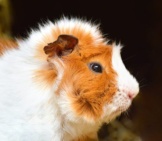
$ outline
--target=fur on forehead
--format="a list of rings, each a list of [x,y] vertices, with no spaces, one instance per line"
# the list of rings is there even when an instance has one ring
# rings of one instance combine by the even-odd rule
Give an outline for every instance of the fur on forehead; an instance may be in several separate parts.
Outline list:
[[[62,34],[70,35],[75,36],[78,40],[78,45],[81,50],[80,51],[81,54],[84,49],[84,56],[89,56],[95,53],[94,47],[105,46],[107,42],[106,41],[103,37],[102,33],[100,32],[99,27],[98,25],[95,25],[90,22],[87,22],[87,21],[75,18],[70,18],[72,19],[66,18],[65,17],[61,19],[55,22],[56,23],[49,22],[43,25],[40,25],[38,30],[32,30],[32,32],[27,40],[28,41],[22,42],[24,41],[19,42],[19,46],[24,48],[26,45],[27,50],[31,51],[30,52],[30,53],[34,53],[33,55],[37,60],[42,62],[47,60],[47,56],[44,52],[43,48],[48,44],[53,42],[57,40],[58,37]],[[55,76],[57,75],[50,75],[54,73],[52,70],[50,71],[43,68],[43,70],[39,70],[38,76],[44,77],[45,78],[43,79],[47,78],[50,76],[56,77]],[[52,81],[54,79],[50,77],[51,83]],[[40,75],[43,74],[47,74],[47,76],[48,77],[45,77],[46,75]],[[85,52],[85,49],[86,50],[88,51]],[[100,52],[102,52],[101,49]]]
[[[90,22],[85,21],[85,20],[74,18],[65,18],[65,17],[61,19],[53,23],[54,22],[49,21],[43,25],[39,25],[39,29],[37,30],[32,30],[32,31],[28,39],[29,43],[30,43],[34,44],[31,46],[36,46],[40,44],[44,46],[54,41],[58,38],[59,35],[64,34],[72,35],[79,39],[79,43],[80,45],[84,45],[87,44],[95,46],[99,44],[106,44],[106,40],[103,37],[102,33],[101,33],[98,25],[95,25]],[[35,39],[33,42],[33,38]]]
[[[103,43],[104,40],[102,35],[99,29],[99,26],[91,23],[84,20],[78,19],[70,19],[64,18],[61,20],[57,21],[54,25],[53,31],[56,36],[56,37],[61,34],[67,34],[72,35],[76,37],[77,37],[80,42],[81,45],[88,44],[95,45]]]

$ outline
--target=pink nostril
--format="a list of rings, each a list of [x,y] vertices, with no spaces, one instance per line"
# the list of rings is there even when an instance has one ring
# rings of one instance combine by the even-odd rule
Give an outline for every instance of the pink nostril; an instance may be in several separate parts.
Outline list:
[[[133,94],[132,93],[128,93],[128,95],[129,99],[133,99]]]

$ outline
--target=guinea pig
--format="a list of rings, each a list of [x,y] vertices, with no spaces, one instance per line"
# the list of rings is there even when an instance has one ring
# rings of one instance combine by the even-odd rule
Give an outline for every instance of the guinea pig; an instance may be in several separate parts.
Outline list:
[[[122,46],[114,43],[110,44],[100,31],[99,26],[87,21],[81,19],[64,17],[54,22],[49,21],[43,25],[40,25],[38,29],[32,30],[28,37],[22,40],[18,40],[14,43],[0,40],[0,140],[3,141],[81,141],[98,140],[97,135],[98,130],[104,122],[108,123],[123,112],[127,110],[138,93],[139,91],[139,85],[137,81],[124,66],[120,53]]]

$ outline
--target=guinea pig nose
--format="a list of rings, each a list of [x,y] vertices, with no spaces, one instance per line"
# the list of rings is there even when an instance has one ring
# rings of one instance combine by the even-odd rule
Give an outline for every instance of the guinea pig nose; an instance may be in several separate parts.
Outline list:
[[[128,94],[128,98],[132,100],[135,96],[135,94],[134,93],[128,92],[127,96]]]
[[[138,93],[133,93],[135,92],[128,91],[127,94],[128,98],[132,100],[134,98],[135,98]]]

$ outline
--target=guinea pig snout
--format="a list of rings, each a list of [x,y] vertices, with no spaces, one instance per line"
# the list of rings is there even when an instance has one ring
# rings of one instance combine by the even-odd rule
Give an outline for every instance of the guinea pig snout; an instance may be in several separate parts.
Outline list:
[[[122,93],[125,93],[128,99],[129,98],[131,100],[132,100],[136,97],[139,92],[139,85],[135,78],[132,77],[134,76],[130,76],[131,79],[127,79],[130,80],[124,83],[122,80],[122,84],[119,84],[118,91]]]
[[[139,84],[132,74],[127,70],[122,60],[120,52],[120,48],[118,46],[114,46],[113,51],[112,59],[112,63],[113,67],[116,72],[117,76],[116,78],[117,82],[118,90],[119,93],[122,93],[127,96],[127,98],[131,100],[136,97],[136,96],[139,92]]]
[[[132,100],[136,97],[139,92],[139,88],[138,85],[129,85],[131,86],[127,85],[123,85],[119,86],[119,87],[118,91],[122,93],[125,93],[128,99],[129,98],[131,100]]]

